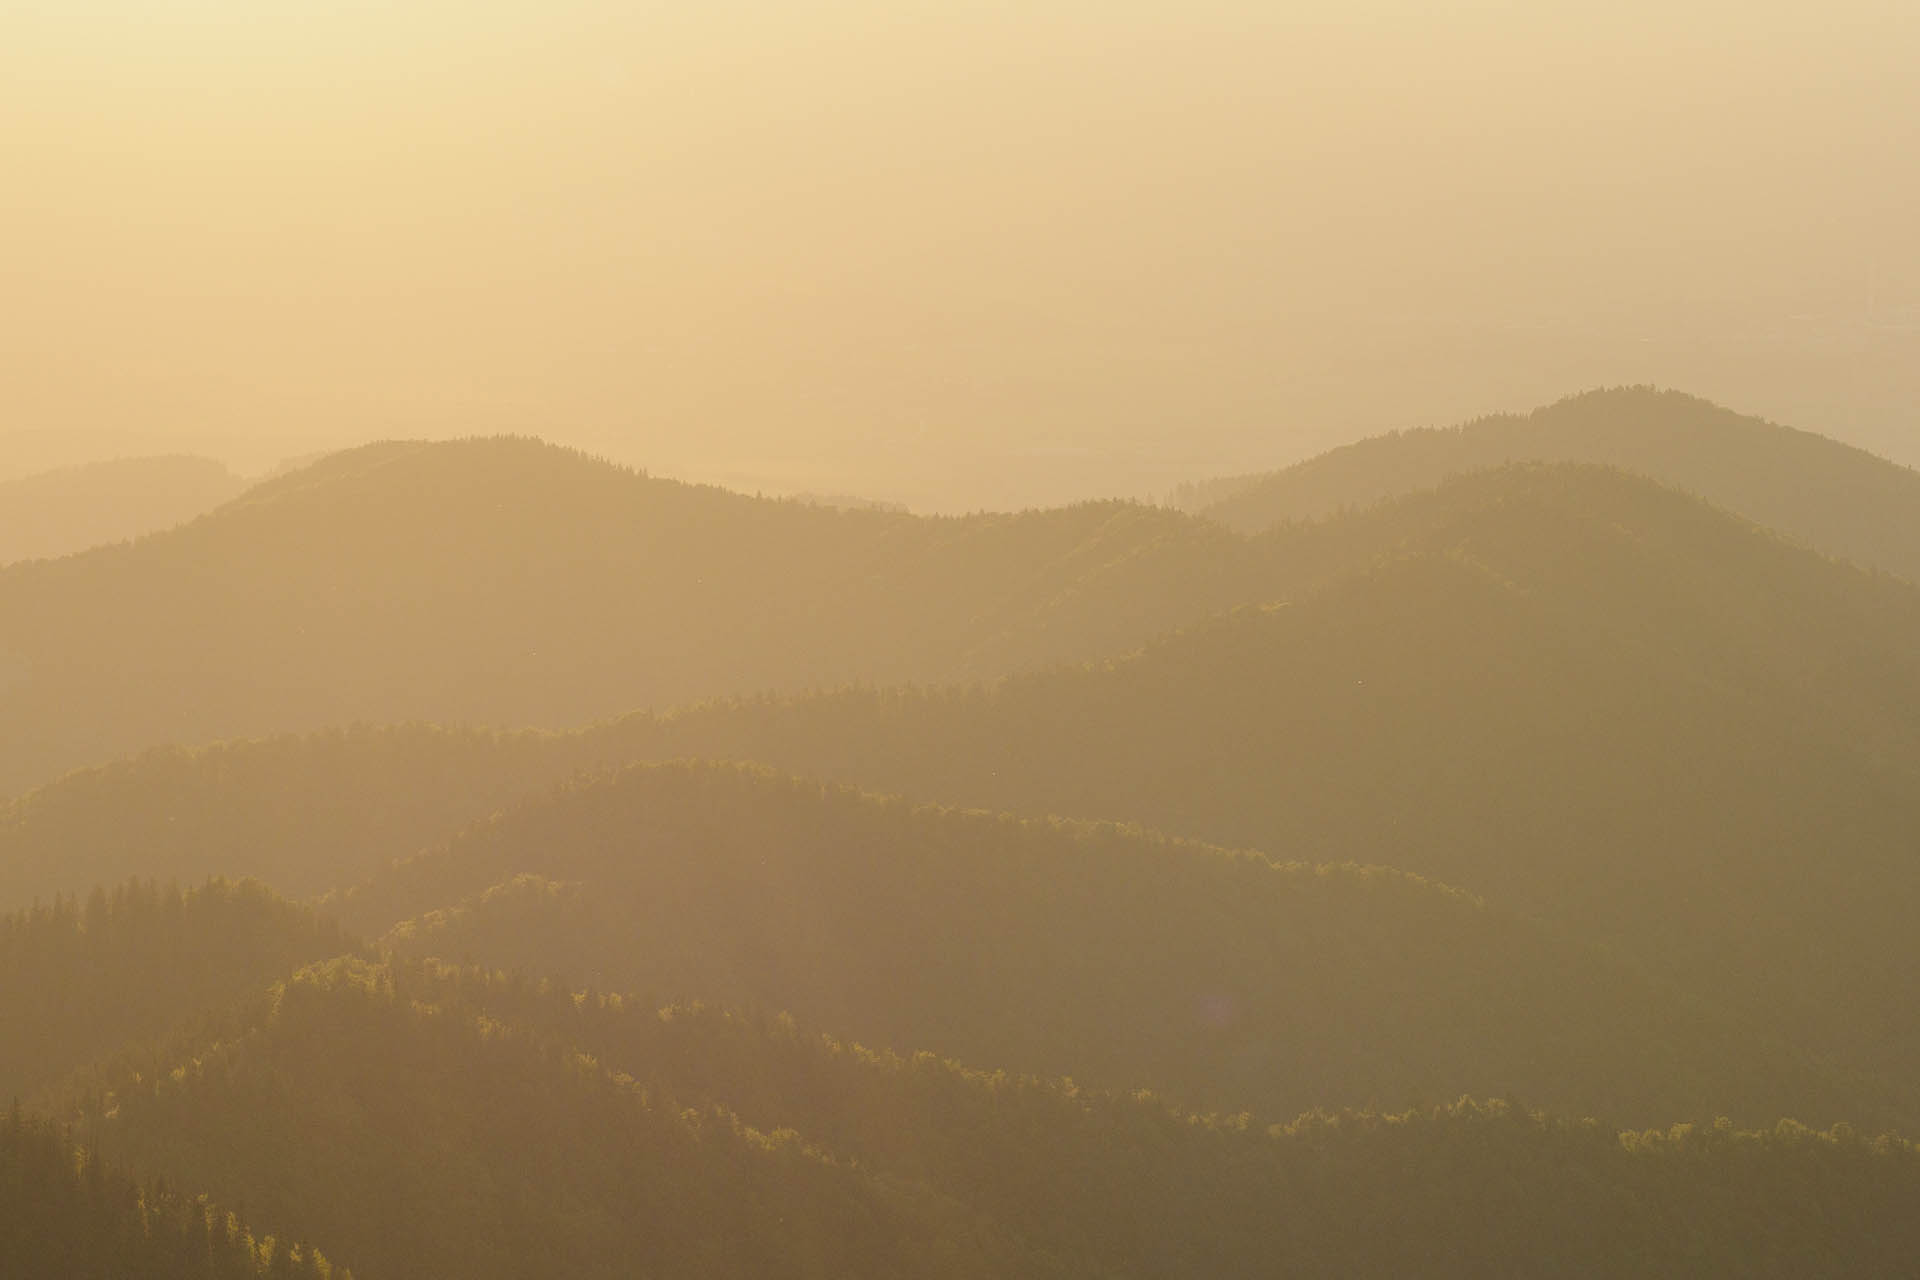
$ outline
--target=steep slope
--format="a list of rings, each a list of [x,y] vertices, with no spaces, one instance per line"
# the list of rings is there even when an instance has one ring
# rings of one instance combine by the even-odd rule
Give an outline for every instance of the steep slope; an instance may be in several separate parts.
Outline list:
[[[656,735],[638,721],[610,732],[558,736],[370,726],[193,750],[153,749],[134,759],[93,767],[0,806],[0,909],[126,877],[259,876],[286,892],[306,894],[344,887],[476,818],[586,769],[617,765],[661,751]],[[1569,514],[1598,528],[1644,531],[1651,557],[1673,552],[1718,596],[1730,597],[1757,634],[1782,625],[1764,580],[1724,589],[1713,582],[1716,556],[1746,557],[1752,530],[1639,482],[1587,472],[1506,471],[1342,518],[1243,540],[1216,530],[1195,545],[1184,538],[1205,525],[1187,521],[1135,554],[1106,563],[1031,615],[1035,637],[1069,655],[1114,653],[1233,605],[1297,599],[1387,559],[1455,546],[1469,522],[1507,502],[1576,504]],[[876,517],[883,527],[922,537],[943,528],[963,542],[997,542],[992,558],[1006,566],[1037,545],[1030,532],[1086,516],[1087,510],[978,522],[916,522],[910,517]],[[117,710],[98,705],[99,723],[23,719],[21,743],[46,732],[117,736],[126,727]],[[932,572],[932,597],[950,595],[956,567],[975,552],[954,550]],[[305,714],[322,714],[320,690],[283,671],[280,699],[314,698]],[[174,726],[205,723],[232,689],[214,688]],[[668,485],[662,492],[705,498],[765,514],[781,507]],[[835,661],[852,663],[868,639],[850,630]],[[110,683],[120,657],[104,656],[86,680]],[[907,618],[926,601],[905,591],[888,606]],[[1137,507],[1108,512],[1123,529],[1150,518]],[[171,694],[145,686],[127,697],[135,709]],[[1098,560],[1103,537],[1094,537],[1068,560]],[[640,481],[610,469],[605,476],[621,494]],[[357,456],[328,462],[310,482],[331,493],[327,470]],[[742,746],[720,733],[710,754],[728,755]],[[269,719],[253,708],[229,709],[237,720]],[[357,703],[342,697],[334,711],[344,718]],[[610,689],[634,675],[628,670],[608,676]],[[550,451],[525,445],[534,460],[550,460]],[[976,595],[992,583],[987,574],[967,590]],[[568,467],[588,465],[559,454]]]
[[[318,1250],[287,1240],[253,1236],[238,1220],[201,1199],[191,1199],[139,1183],[118,1169],[110,1169],[45,1122],[15,1111],[0,1116],[0,1263],[8,1276],[159,1280],[252,1280],[272,1276],[351,1280],[351,1272],[334,1268]]]
[[[1162,510],[1115,502],[1018,515],[936,519],[772,501],[657,480],[524,439],[367,446],[263,483],[206,519],[130,545],[0,570],[0,796],[133,749],[366,721],[422,720],[555,727],[706,696],[841,683],[968,678],[1127,648],[1212,610],[1268,594],[1243,543],[1213,524]]]
[[[19,560],[57,557],[171,528],[209,511],[241,493],[247,483],[218,462],[198,457],[153,457],[96,463],[0,481],[0,565]]]
[[[1197,487],[1184,498],[1191,508],[1238,530],[1254,531],[1321,516],[1438,485],[1450,475],[1524,460],[1598,463],[1635,471],[1688,491],[1816,549],[1920,582],[1920,473],[1825,437],[1744,416],[1680,393],[1627,388],[1586,393],[1524,415],[1498,415],[1448,429],[1411,430],[1361,441],[1274,473]]]
[[[1315,573],[1363,549],[1395,552],[1379,569],[1297,597],[1286,608],[1243,612],[1111,664],[1018,677],[990,690],[865,691],[723,704],[505,747],[470,735],[369,733],[170,756],[78,776],[11,807],[0,825],[0,864],[56,873],[67,846],[124,859],[111,874],[196,874],[193,859],[238,871],[257,858],[301,866],[305,885],[340,884],[433,838],[434,822],[479,817],[581,767],[684,756],[749,759],[923,799],[1019,812],[1127,820],[1283,858],[1392,864],[1471,890],[1496,905],[1545,915],[1704,997],[1776,1026],[1810,1051],[1894,1075],[1920,1064],[1920,1022],[1889,976],[1914,968],[1909,924],[1919,903],[1920,592],[1793,548],[1748,524],[1638,479],[1588,468],[1531,467],[1481,474],[1350,519],[1270,536]],[[457,761],[498,752],[536,764],[485,769],[470,789]],[[238,811],[218,779],[269,758]],[[153,847],[178,864],[143,867],[144,834],[177,831]]]
[[[745,703],[619,725],[623,755],[736,757],[946,803],[1131,821],[1282,857],[1381,862],[1466,888],[1495,903],[1547,916],[1716,1001],[1773,1021],[1810,1047],[1893,1071],[1920,1064],[1920,1021],[1891,976],[1919,965],[1909,927],[1920,897],[1920,591],[1795,549],[1706,507],[1611,472],[1547,469],[1473,477],[1420,502],[1458,510],[1398,561],[1279,609],[1244,611],[1115,664],[1013,679],[988,692],[845,693],[790,702]]]
[[[245,1200],[255,1221],[324,1238],[361,1277],[460,1276],[475,1279],[537,1275],[894,1276],[1048,1275],[1052,1270],[925,1189],[890,1185],[787,1134],[751,1131],[722,1109],[672,1106],[568,1048],[463,1009],[419,999],[407,972],[343,961],[299,974],[250,1009],[236,1031],[194,1047],[177,1072],[126,1077],[84,1129],[91,1143],[143,1170]]]
[[[324,1225],[348,1241],[361,1275],[565,1275],[1142,1277],[1259,1274],[1680,1276],[1897,1274],[1920,1240],[1910,1203],[1920,1187],[1920,1158],[1908,1144],[1783,1126],[1763,1135],[1716,1126],[1624,1135],[1499,1104],[1460,1104],[1397,1115],[1315,1115],[1276,1129],[1174,1113],[1149,1096],[1092,1093],[1065,1083],[978,1073],[922,1055],[907,1059],[864,1053],[793,1029],[680,1008],[661,1014],[459,971],[338,964],[296,975],[225,1044],[200,1046],[180,1072],[124,1084],[86,1124],[89,1139],[146,1167],[249,1188],[260,1217]],[[725,1096],[783,1126],[758,1130]]]
[[[1686,1006],[1658,987],[1443,888],[1383,870],[1276,867],[1263,859],[1131,834],[923,808],[724,766],[641,766],[508,813],[392,870],[335,906],[368,935],[399,918],[386,941],[403,952],[567,977],[598,987],[780,1010],[872,1043],[1119,1088],[1146,1085],[1187,1103],[1283,1118],[1316,1105],[1382,1105],[1512,1090],[1557,1108],[1640,1125],[1685,1114],[1770,1123],[1782,1116],[1883,1126],[1920,1119],[1885,1092],[1828,1073],[1737,1025]]]
[[[256,883],[211,882],[185,892],[138,882],[94,891],[83,905],[66,899],[0,920],[0,1099],[30,1098],[74,1070],[129,1045],[163,1035],[185,1020],[220,1010],[251,990],[265,988],[299,965],[341,954],[353,945],[338,927],[275,897]]]

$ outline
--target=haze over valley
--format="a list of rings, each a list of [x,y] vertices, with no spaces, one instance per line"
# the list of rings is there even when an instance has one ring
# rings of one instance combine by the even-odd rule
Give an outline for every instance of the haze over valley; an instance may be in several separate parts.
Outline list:
[[[297,4],[264,10],[225,0],[167,9],[135,0],[22,0],[0,15],[0,155],[15,191],[0,256],[11,304],[0,317],[0,476],[120,455],[202,453],[253,476],[289,457],[381,439],[528,433],[677,478],[776,493],[836,488],[952,513],[1163,493],[1180,482],[1284,466],[1365,435],[1526,409],[1589,386],[1662,384],[1920,464],[1920,261],[1910,235],[1920,211],[1919,13],[1901,0],[1729,3],[1429,7],[1400,0],[1071,1],[1039,7],[837,0],[800,9],[753,0],[683,11],[598,0]]]
[[[1125,1280],[1237,1276],[1898,1277],[1920,1269],[1920,538],[1920,259],[1914,256],[1920,9],[1886,2],[1424,8],[1404,1],[646,6],[586,0],[243,5],[25,2],[0,13],[0,281],[0,1276],[181,1280],[599,1277]]]

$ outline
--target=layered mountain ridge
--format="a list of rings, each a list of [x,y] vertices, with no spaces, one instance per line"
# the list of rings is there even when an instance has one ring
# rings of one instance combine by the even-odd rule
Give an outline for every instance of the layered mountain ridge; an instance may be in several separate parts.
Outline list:
[[[1178,505],[1248,533],[1375,503],[1437,486],[1451,476],[1525,461],[1596,463],[1636,472],[1689,492],[1828,554],[1920,582],[1920,472],[1824,436],[1749,417],[1680,392],[1633,387],[1589,391],[1527,413],[1494,415],[1449,428],[1423,428],[1367,438],[1281,470],[1193,485],[1176,495]]]
[[[1232,497],[1321,503],[1267,523],[1115,503],[952,519],[766,500],[665,481],[523,439],[374,445],[288,469],[192,523],[121,544],[0,569],[1,820],[0,1099],[21,1098],[0,1125],[0,1258],[67,1275],[620,1275],[1149,1277],[1243,1275],[1903,1275],[1917,1247],[1920,1027],[1899,977],[1920,965],[1920,591],[1900,576],[1899,478],[1830,447],[1681,398],[1633,390],[1576,398],[1527,418],[1357,446]],[[1626,468],[1537,460],[1546,441]]]

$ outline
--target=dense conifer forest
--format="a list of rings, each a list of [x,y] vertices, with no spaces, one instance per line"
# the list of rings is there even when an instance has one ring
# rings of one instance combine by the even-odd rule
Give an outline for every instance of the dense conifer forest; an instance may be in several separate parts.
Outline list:
[[[560,976],[598,988],[778,1009],[893,1050],[930,1049],[962,1060],[1122,1087],[1147,1086],[1187,1103],[1285,1118],[1315,1106],[1380,1106],[1514,1090],[1538,1103],[1636,1125],[1691,1115],[1910,1123],[1920,1098],[1836,1072],[1586,949],[1438,885],[1383,868],[1294,866],[1119,830],[934,810],[726,767],[644,767],[585,785],[492,821],[348,894],[337,909],[398,951]],[[1730,1077],[1755,1091],[1736,1097]]]
[[[1908,1144],[1790,1125],[1749,1133],[1723,1122],[1628,1132],[1552,1119],[1511,1102],[1455,1102],[1387,1113],[1311,1113],[1284,1125],[1175,1111],[1149,1094],[1105,1094],[1066,1082],[975,1071],[930,1055],[877,1054],[764,1016],[740,1017],[705,1007],[650,1007],[462,969],[342,961],[293,974],[179,1070],[151,1081],[126,1076],[84,1112],[81,1130],[98,1148],[213,1185],[252,1189],[252,1214],[285,1230],[318,1230],[363,1274],[514,1275],[560,1266],[570,1274],[1007,1274],[1011,1276],[1201,1276],[1262,1270],[1359,1274],[1696,1274],[1702,1258],[1728,1263],[1731,1274],[1894,1274],[1913,1246],[1920,1160]]]
[[[334,1266],[318,1250],[295,1241],[256,1236],[234,1216],[200,1197],[188,1198],[168,1191],[162,1183],[137,1181],[41,1119],[25,1115],[16,1106],[0,1119],[0,1261],[7,1276],[71,1278],[77,1280],[256,1280],[283,1277],[351,1280],[352,1272]]]
[[[1920,1280],[1920,253],[1920,2],[1421,4],[1406,0],[923,2],[0,0],[0,1280]]]
[[[253,1188],[252,1212],[284,1230],[315,1229],[363,1274],[521,1275],[557,1266],[572,1274],[1179,1276],[1334,1270],[1355,1275],[1696,1274],[1702,1257],[1757,1275],[1892,1273],[1913,1248],[1920,1159],[1907,1143],[1783,1124],[1762,1134],[1713,1123],[1631,1133],[1553,1119],[1510,1102],[1456,1102],[1388,1114],[1314,1112],[1282,1126],[1174,1111],[1148,1093],[1094,1093],[1068,1082],[976,1072],[922,1053],[906,1059],[802,1032],[789,1020],[640,1005],[463,970],[346,961],[300,972],[253,1004],[239,1026],[166,1077],[120,1079],[81,1128],[101,1149],[217,1187]]]
[[[83,901],[62,898],[0,920],[0,1020],[7,1032],[0,1040],[0,1098],[30,1097],[72,1072],[127,1045],[157,1037],[189,1019],[212,1014],[298,965],[342,954],[356,946],[339,927],[279,898],[256,882],[211,882],[183,893],[178,886],[129,881],[110,890],[97,886]]]
[[[1773,1022],[1782,1033],[1875,1070],[1910,1071],[1920,1052],[1909,1002],[1887,976],[1913,967],[1905,923],[1920,900],[1920,876],[1910,855],[1920,831],[1920,590],[1787,545],[1699,504],[1606,472],[1494,472],[1442,491],[1484,495],[1429,545],[1297,600],[1220,617],[1119,660],[1018,677],[986,690],[849,691],[794,700],[753,700],[625,722],[606,731],[629,757],[738,757],[944,803],[1125,821],[1295,860],[1381,862],[1468,890],[1495,904],[1554,921],[1711,1001]]]
[[[0,1014],[0,1275],[108,1277],[795,1277],[1898,1276],[1920,1258],[1920,1029],[1904,976],[1920,968],[1920,589],[1907,582],[1904,472],[1833,444],[1668,394],[1581,396],[1528,417],[1367,443],[1277,476],[1187,495],[1198,514],[1125,502],[937,519],[871,504],[770,500],[655,478],[526,438],[372,445],[288,469],[186,524],[0,572]]]

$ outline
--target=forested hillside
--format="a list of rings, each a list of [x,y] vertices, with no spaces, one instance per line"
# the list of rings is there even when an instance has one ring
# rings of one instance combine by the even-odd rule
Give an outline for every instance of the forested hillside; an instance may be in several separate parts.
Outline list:
[[[147,555],[187,598],[265,600],[230,640],[179,620],[133,665],[139,627],[60,660],[119,673],[130,724],[213,723],[220,698],[264,722],[349,696],[548,698],[724,679],[752,645],[772,687],[875,664],[901,683],[721,698],[566,731],[372,724],[147,752],[81,769],[0,809],[0,1086],[73,1125],[87,1156],[21,1119],[77,1170],[119,1166],[243,1209],[261,1239],[313,1240],[360,1275],[1038,1276],[1895,1274],[1912,1249],[1920,1163],[1907,1143],[1859,1133],[1920,1132],[1920,1026],[1899,976],[1920,967],[1920,589],[1802,548],[1709,504],[1607,468],[1538,464],[1477,472],[1363,511],[1252,536],[1126,505],[951,522],[772,503],[659,482],[518,441],[455,449],[377,448],[288,474],[190,527],[121,548],[0,571],[0,592]],[[297,1274],[309,1251],[262,1247],[194,1201],[123,1179],[110,1196],[47,1211],[55,1224],[112,1205],[116,1258],[205,1247],[234,1265]],[[429,519],[387,556],[292,541],[292,529],[391,530],[392,498],[453,458],[479,467],[456,508],[498,512],[487,572],[461,586]],[[562,619],[558,685],[495,660],[535,637],[515,607]],[[577,596],[550,571],[600,530],[610,593]],[[565,501],[606,522],[539,542],[543,505]],[[345,605],[274,596],[289,564]],[[908,682],[916,662],[937,673],[1016,672],[989,684]],[[666,548],[711,517],[713,558]],[[138,614],[133,575],[102,597]],[[491,466],[533,476],[530,506]]]
[[[0,481],[0,566],[16,560],[58,557],[164,530],[206,513],[242,492],[247,483],[220,463],[206,458],[179,456],[128,459],[71,467]]]
[[[297,890],[343,885],[581,767],[687,756],[751,759],[925,800],[1033,814],[1124,820],[1295,861],[1384,863],[1465,888],[1506,909],[1543,915],[1709,1002],[1767,1022],[1808,1050],[1896,1075],[1920,1060],[1920,1024],[1889,976],[1913,966],[1907,924],[1920,900],[1920,873],[1911,860],[1920,815],[1920,592],[1798,549],[1703,504],[1620,474],[1585,468],[1518,468],[1470,477],[1353,520],[1353,546],[1396,545],[1399,556],[1291,600],[1206,623],[1121,661],[1017,677],[991,689],[873,690],[720,704],[549,738],[373,731],[153,758],[76,777],[12,805],[0,827],[5,866],[40,869],[23,889],[42,893],[72,855],[100,859],[87,878],[244,871],[264,858]]]
[[[1249,541],[1210,521],[1131,503],[1095,503],[1047,511],[941,519],[768,500],[651,478],[527,439],[371,446],[329,457],[258,485],[209,517],[132,544],[0,569],[0,712],[12,731],[0,741],[0,796],[131,751],[348,724],[410,721],[557,728],[711,697],[838,686],[969,681],[1120,654],[1225,609],[1292,598],[1425,536],[1447,510],[1414,504]]]
[[[1784,1126],[1762,1135],[1709,1124],[1625,1135],[1500,1104],[1440,1106],[1398,1114],[1315,1114],[1283,1127],[1179,1114],[1150,1096],[1095,1093],[1061,1082],[982,1074],[930,1058],[874,1055],[773,1023],[680,1008],[665,1013],[432,967],[341,964],[305,971],[256,1007],[246,1031],[152,1083],[129,1080],[85,1127],[91,1139],[145,1167],[251,1188],[258,1218],[322,1229],[363,1276],[410,1275],[805,1275],[1210,1276],[1263,1272],[1359,1275],[1893,1275],[1920,1240],[1910,1204],[1920,1189],[1920,1159],[1908,1144]]]
[[[738,757],[945,803],[1129,821],[1288,859],[1381,862],[1467,889],[1498,905],[1546,916],[1717,1003],[1765,1018],[1805,1045],[1887,1071],[1920,1064],[1920,1023],[1892,975],[1920,965],[1907,928],[1920,897],[1920,591],[1784,545],[1767,533],[1618,473],[1546,469],[1474,477],[1421,502],[1482,495],[1403,558],[1282,607],[1241,611],[1115,663],[1012,679],[989,691],[854,691],[794,701],[752,701],[617,725],[612,755]]]
[[[0,1280],[1920,1280],[1920,437],[1901,434],[1920,399],[1918,0],[1787,5],[1175,3],[0,2],[0,1247]],[[1831,439],[1648,385],[1670,377]]]
[[[411,972],[346,961],[303,972],[257,1003],[239,1034],[197,1047],[178,1073],[123,1080],[107,1111],[85,1127],[89,1140],[138,1167],[227,1196],[244,1196],[254,1221],[319,1237],[362,1277],[685,1276],[964,1276],[1052,1273],[999,1233],[977,1228],[972,1214],[921,1187],[895,1185],[807,1144],[799,1134],[753,1131],[719,1107],[679,1107],[558,1042],[432,1000],[409,981]]]
[[[1240,540],[1208,522],[1130,503],[1099,503],[1052,511],[943,520],[762,499],[650,478],[526,439],[372,446],[331,457],[258,486],[209,518],[132,545],[0,569],[1,796],[131,750],[372,720],[570,726],[631,709],[754,690],[990,676],[1037,663],[1120,651],[1213,610],[1269,594]]]
[[[782,1010],[875,1044],[1119,1087],[1150,1086],[1191,1104],[1284,1117],[1317,1105],[1384,1105],[1514,1089],[1547,1106],[1634,1124],[1710,1112],[1768,1124],[1783,1115],[1885,1126],[1920,1117],[1904,1094],[1839,1077],[1630,973],[1445,889],[1385,870],[1294,868],[1134,834],[926,809],[726,767],[670,766],[634,769],[507,814],[351,893],[336,909],[368,935],[402,919],[386,940],[399,951],[561,976],[597,987]]]
[[[1217,533],[1205,542],[1222,556],[1180,568],[1176,557],[1161,564],[1180,588],[1070,592],[1048,614],[1099,621],[1115,647],[1092,644],[1076,659],[1112,656],[1164,630],[1195,627],[1214,607],[1288,602],[1396,559],[1474,547],[1472,555],[1535,579],[1572,602],[1605,632],[1634,631],[1642,660],[1658,661],[1668,619],[1719,628],[1713,653],[1695,636],[1680,637],[1704,664],[1770,646],[1774,669],[1808,699],[1842,697],[1845,708],[1812,707],[1813,723],[1835,714],[1872,718],[1885,702],[1884,725],[1910,737],[1913,719],[1900,713],[1901,674],[1874,647],[1905,653],[1901,612],[1910,595],[1861,585],[1859,576],[1792,554],[1752,528],[1639,480],[1589,469],[1517,468],[1486,474],[1347,517],[1243,540]],[[292,738],[191,749],[165,748],[91,768],[0,807],[0,908],[131,876],[261,875],[282,890],[308,894],[353,883],[384,862],[442,838],[456,826],[586,769],[659,753],[656,733],[637,722],[581,738],[368,724]],[[1558,533],[1536,546],[1532,517],[1620,544],[1607,563],[1585,554],[1557,563]],[[689,746],[664,748],[674,754],[771,750],[746,740],[692,729]],[[911,517],[847,513],[903,529],[926,528]],[[1782,565],[1800,583],[1793,598],[1775,598]],[[131,695],[135,706],[172,693],[144,687]],[[1261,831],[1228,832],[1230,842],[1257,844]],[[1861,667],[1845,689],[1824,675]],[[875,784],[893,790],[912,777],[898,771]],[[1819,645],[1804,655],[1794,648],[1805,630]],[[785,509],[718,494],[753,511]],[[1806,706],[1785,705],[1782,717],[1805,717]],[[1650,582],[1619,581],[1646,566]],[[633,707],[610,701],[602,717]]]
[[[363,726],[193,749],[165,746],[102,767],[76,771],[61,781],[0,805],[0,911],[132,877],[194,881],[210,876],[255,876],[290,896],[309,897],[357,883],[393,860],[437,842],[468,822],[565,779],[575,766],[594,759],[578,738],[415,726]]]
[[[351,1280],[352,1272],[334,1267],[318,1249],[294,1241],[255,1236],[233,1215],[200,1199],[175,1194],[111,1168],[44,1120],[22,1114],[17,1107],[0,1116],[0,1274],[19,1278],[59,1277],[63,1280],[258,1280],[289,1276],[298,1280]]]
[[[1248,533],[1323,516],[1436,486],[1451,475],[1528,460],[1598,463],[1630,470],[1695,494],[1814,548],[1920,582],[1920,473],[1823,436],[1747,417],[1679,392],[1625,388],[1583,393],[1525,415],[1497,415],[1450,428],[1404,431],[1360,441],[1279,471],[1193,486],[1177,497],[1181,505]]]
[[[195,1016],[217,1013],[252,990],[265,988],[297,966],[341,954],[354,946],[337,926],[278,898],[256,883],[211,882],[187,891],[133,881],[77,899],[60,899],[0,920],[0,1099],[24,1099],[58,1083],[64,1075],[126,1047],[159,1037]]]

